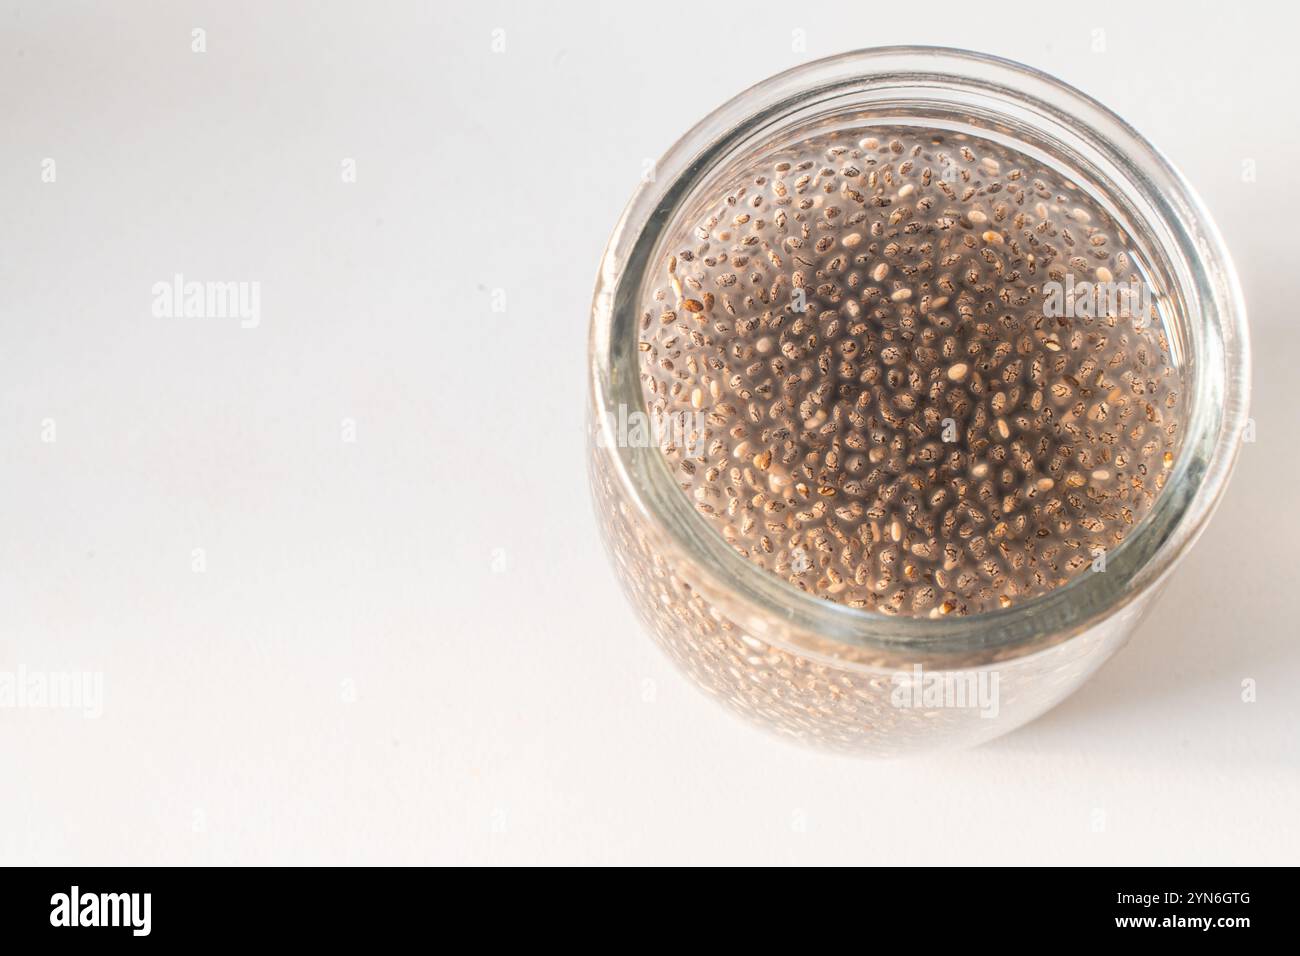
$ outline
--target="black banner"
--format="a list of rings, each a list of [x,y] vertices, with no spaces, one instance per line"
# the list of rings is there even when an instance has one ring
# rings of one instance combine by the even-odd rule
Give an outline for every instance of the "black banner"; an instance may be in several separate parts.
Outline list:
[[[792,928],[802,920],[860,922],[870,940],[917,941],[916,933],[988,940],[987,932],[1043,934],[1042,939],[1108,937],[1184,943],[1198,937],[1231,946],[1255,930],[1283,928],[1281,909],[1292,877],[1279,870],[1211,869],[896,869],[833,876],[837,889],[828,892],[827,875],[809,875],[803,889],[775,888],[763,909]],[[406,938],[413,925],[432,925],[437,911],[454,916],[462,907],[442,886],[447,876],[414,869],[86,869],[5,870],[0,920],[6,943],[28,942],[148,945],[151,940],[215,943],[269,940],[373,943]],[[711,914],[709,901],[747,892],[741,887],[700,894],[688,885],[664,889],[636,916],[644,888],[616,899],[584,901],[593,922],[614,910],[669,930],[678,919],[695,923]],[[512,901],[476,894],[476,902],[512,912],[511,924],[536,919],[544,905],[547,926],[559,915],[547,898],[521,894]],[[744,899],[718,906],[713,920],[733,925]],[[565,921],[581,925],[584,907],[564,906]]]

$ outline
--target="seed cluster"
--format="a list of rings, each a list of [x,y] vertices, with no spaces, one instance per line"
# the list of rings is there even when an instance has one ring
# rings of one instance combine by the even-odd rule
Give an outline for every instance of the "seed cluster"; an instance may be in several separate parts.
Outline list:
[[[665,435],[659,444],[683,491],[741,555],[807,591],[848,605],[893,614],[940,616],[997,610],[1046,592],[1101,561],[1153,505],[1176,452],[1180,384],[1157,312],[1105,308],[1078,316],[1048,307],[1046,286],[1071,280],[1106,283],[1142,281],[1122,230],[1088,194],[1024,154],[965,134],[877,128],[824,134],[765,156],[723,188],[699,221],[683,222],[641,315],[642,384],[648,411],[699,423],[687,441]]]

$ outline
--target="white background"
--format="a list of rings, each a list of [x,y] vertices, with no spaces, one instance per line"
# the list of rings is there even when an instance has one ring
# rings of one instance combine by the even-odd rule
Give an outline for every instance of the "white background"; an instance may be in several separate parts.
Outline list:
[[[1296,308],[1300,64],[1290,6],[1271,4],[705,4],[354,3],[0,3],[0,671],[101,671],[105,713],[0,708],[0,863],[542,862],[1137,863],[1296,863],[1300,855],[1300,647]],[[958,45],[1009,56],[1058,75],[1115,108],[1179,164],[1213,211],[1239,266],[1252,314],[1257,434],[1212,525],[1130,646],[1078,694],[1037,723],[979,750],[890,764],[806,752],[742,725],[685,683],[638,628],[599,547],[588,498],[582,429],[587,315],[599,254],[644,165],[711,108],[770,73],[850,48],[900,42]],[[151,287],[179,272],[190,279],[261,282],[261,320],[155,318]],[[192,28],[206,29],[206,53],[191,52]],[[1245,679],[1257,682],[1257,703],[1241,701]]]

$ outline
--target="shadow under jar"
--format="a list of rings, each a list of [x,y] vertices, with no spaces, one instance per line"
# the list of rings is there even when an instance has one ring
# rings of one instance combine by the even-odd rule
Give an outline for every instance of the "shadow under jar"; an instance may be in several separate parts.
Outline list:
[[[832,749],[881,756],[980,743],[1028,722],[1069,695],[1126,641],[1168,574],[1203,529],[1229,477],[1245,422],[1248,368],[1244,305],[1230,261],[1212,222],[1183,178],[1134,130],[1099,104],[1053,78],[1009,61],[956,50],[911,47],[865,50],[807,64],[761,83],[710,114],[671,149],[630,201],[605,251],[594,301],[590,346],[590,469],[597,514],[624,589],[658,642],[685,673],[727,707],[780,735]]]

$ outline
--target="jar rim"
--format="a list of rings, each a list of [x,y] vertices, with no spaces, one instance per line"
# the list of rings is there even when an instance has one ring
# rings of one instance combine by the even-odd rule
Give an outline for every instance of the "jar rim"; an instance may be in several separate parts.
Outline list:
[[[603,432],[614,475],[634,508],[681,553],[673,557],[690,564],[693,578],[714,593],[738,596],[732,619],[768,640],[784,643],[769,623],[779,620],[783,630],[816,635],[822,653],[828,644],[853,656],[864,649],[1020,656],[1080,633],[1158,585],[1201,533],[1227,485],[1246,423],[1249,365],[1245,304],[1236,273],[1216,226],[1191,186],[1160,152],[1107,107],[1055,77],[1014,61],[972,51],[929,46],[893,46],[857,50],[803,64],[758,83],[714,110],[673,145],[655,167],[657,175],[638,187],[613,232],[602,261],[593,303],[590,349],[594,427]],[[626,371],[627,354],[636,348],[616,332],[637,329],[638,295],[656,240],[674,217],[670,214],[726,150],[761,123],[770,124],[815,97],[861,94],[888,85],[912,84],[988,98],[989,103],[1074,130],[1150,208],[1162,230],[1154,241],[1189,267],[1179,286],[1192,333],[1196,381],[1182,446],[1167,483],[1151,510],[1107,559],[1105,574],[1079,574],[1062,586],[1006,609],[934,618],[897,615],[850,607],[807,593],[740,555],[701,517],[669,479],[658,449],[622,446],[614,439],[611,418],[620,402],[640,389],[638,375]]]

